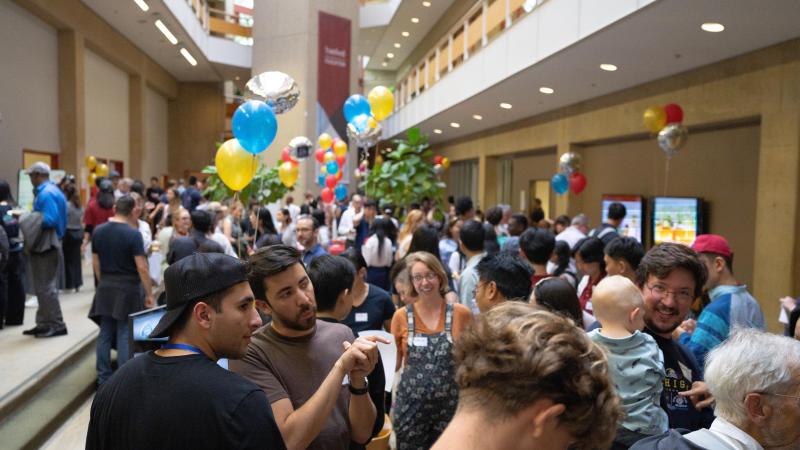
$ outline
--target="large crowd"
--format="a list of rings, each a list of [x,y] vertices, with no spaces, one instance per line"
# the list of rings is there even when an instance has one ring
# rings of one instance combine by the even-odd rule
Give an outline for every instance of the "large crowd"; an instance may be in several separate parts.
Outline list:
[[[800,307],[791,296],[780,300],[788,318],[784,336],[769,333],[759,304],[733,274],[733,250],[723,235],[701,234],[691,246],[663,242],[647,250],[635,238],[621,235],[625,205],[611,204],[606,222],[592,227],[584,214],[547,219],[540,204],[525,215],[504,204],[478,211],[470,198],[424,199],[410,205],[393,205],[354,194],[344,201],[326,204],[309,193],[299,205],[288,195],[280,205],[207,200],[201,179],[144,182],[114,176],[98,179],[84,208],[72,178],[53,185],[46,165],[38,163],[28,170],[36,193],[33,214],[17,215],[7,183],[0,182],[0,201],[5,245],[2,299],[6,325],[22,324],[26,266],[38,301],[36,327],[23,333],[45,338],[68,333],[59,309],[58,290],[81,288],[81,256],[91,253],[96,290],[89,316],[98,323],[97,392],[92,408],[86,448],[225,448],[362,449],[385,428],[392,430],[391,446],[398,449],[729,449],[800,448]],[[150,337],[168,339],[164,345],[130,360],[128,315],[163,304],[166,311]],[[396,361],[381,360],[379,347],[395,345]],[[117,351],[117,370],[110,359],[113,346]],[[395,380],[389,392],[385,390],[387,374]],[[227,370],[216,362],[228,358]]]

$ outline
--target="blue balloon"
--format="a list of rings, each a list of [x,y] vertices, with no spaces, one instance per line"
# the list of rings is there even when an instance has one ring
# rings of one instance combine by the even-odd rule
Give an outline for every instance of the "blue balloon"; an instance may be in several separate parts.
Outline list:
[[[342,201],[346,199],[347,197],[347,189],[343,184],[339,184],[335,187],[334,192],[335,196],[337,200]]]
[[[318,177],[317,181],[319,185],[324,187],[325,185],[325,175],[323,174],[319,174]]]
[[[361,114],[353,118],[353,120],[349,123],[353,124],[356,129],[360,134],[367,130],[368,126],[368,121],[370,116],[365,114]]]
[[[242,147],[250,153],[257,154],[263,151],[274,141],[277,131],[277,120],[275,115],[271,108],[264,102],[256,100],[251,100],[244,103],[238,107],[233,116],[232,127],[234,135]]]
[[[338,172],[339,168],[337,163],[335,161],[331,161],[326,164],[327,173],[330,175],[334,175]]]
[[[568,191],[569,187],[569,181],[565,175],[561,173],[556,173],[551,179],[551,185],[553,189],[557,194],[562,195]]]
[[[345,118],[348,123],[353,121],[354,118],[360,115],[366,115],[369,117],[371,114],[371,109],[368,101],[363,95],[355,94],[349,97],[345,102],[343,106],[343,111]]]

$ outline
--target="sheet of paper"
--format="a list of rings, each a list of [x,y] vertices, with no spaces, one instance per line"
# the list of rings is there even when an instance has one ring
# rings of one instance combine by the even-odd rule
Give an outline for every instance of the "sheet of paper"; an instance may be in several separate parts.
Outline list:
[[[388,344],[379,343],[378,346],[384,368],[386,382],[385,387],[385,392],[391,392],[394,377],[397,354],[397,350],[394,338],[390,333],[380,330],[367,330],[359,332],[359,336],[367,337],[372,336],[380,336],[391,342]]]

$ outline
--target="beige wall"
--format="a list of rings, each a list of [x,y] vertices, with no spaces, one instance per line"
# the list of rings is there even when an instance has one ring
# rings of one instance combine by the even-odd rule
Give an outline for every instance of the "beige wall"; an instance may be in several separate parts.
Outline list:
[[[0,162],[0,179],[6,180],[11,184],[12,192],[16,196],[18,171],[22,166],[22,148],[60,153],[58,119],[58,48],[57,33],[55,29],[24,9],[6,0],[0,0],[0,116]]]
[[[142,156],[142,171],[141,178],[146,182],[151,177],[167,174],[168,164],[168,146],[169,137],[168,133],[169,127],[168,100],[163,96],[151,88],[147,88],[145,98],[145,150]]]
[[[553,172],[552,168],[556,160],[556,154],[554,149],[537,151],[523,156],[517,156],[513,159],[512,174],[512,179],[511,206],[516,212],[520,207],[520,192],[524,191],[526,196],[526,210],[522,212],[528,215],[530,208],[530,181],[535,180],[547,180],[552,176]],[[553,211],[555,204],[551,201],[550,211]],[[551,199],[555,197],[551,194]]]
[[[86,153],[98,157],[124,161],[125,176],[129,175],[131,171],[129,153],[129,77],[126,73],[92,51],[86,51],[84,71],[85,75],[85,96],[86,126],[85,131]]]
[[[216,150],[214,143],[222,139],[224,131],[225,107],[222,83],[180,83],[178,90],[178,97],[169,104],[169,151],[168,162],[169,174],[174,177],[184,177],[186,173],[200,170],[207,165],[214,164],[214,158]]]

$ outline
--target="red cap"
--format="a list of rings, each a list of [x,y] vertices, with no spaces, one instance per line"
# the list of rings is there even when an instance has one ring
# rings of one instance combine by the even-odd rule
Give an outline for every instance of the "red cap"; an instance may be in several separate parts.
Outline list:
[[[691,247],[694,250],[698,253],[712,253],[727,257],[731,257],[733,253],[726,239],[722,236],[711,234],[705,234],[701,235],[698,235]]]

